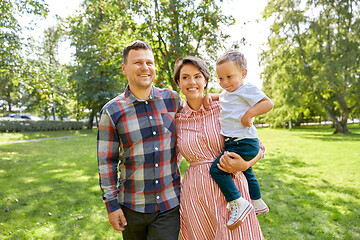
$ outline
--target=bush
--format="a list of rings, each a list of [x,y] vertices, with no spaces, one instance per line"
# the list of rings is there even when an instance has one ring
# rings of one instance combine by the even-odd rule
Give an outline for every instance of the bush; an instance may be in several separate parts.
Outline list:
[[[0,132],[13,132],[36,131],[46,131],[69,130],[79,130],[83,129],[83,122],[79,122],[69,121],[65,122],[59,121],[34,121],[22,119],[0,119]]]

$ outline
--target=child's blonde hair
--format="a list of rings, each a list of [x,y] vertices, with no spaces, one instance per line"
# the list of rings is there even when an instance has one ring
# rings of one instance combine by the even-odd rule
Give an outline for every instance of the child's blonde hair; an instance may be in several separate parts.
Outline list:
[[[247,61],[243,53],[240,52],[236,50],[229,50],[226,52],[221,56],[217,59],[216,65],[220,65],[225,62],[230,61],[231,61],[237,64],[240,68],[241,69],[246,69],[247,67]]]

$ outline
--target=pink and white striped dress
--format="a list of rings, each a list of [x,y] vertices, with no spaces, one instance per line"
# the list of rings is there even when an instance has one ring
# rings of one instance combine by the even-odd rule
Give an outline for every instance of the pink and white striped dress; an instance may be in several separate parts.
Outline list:
[[[218,102],[213,102],[208,111],[202,107],[197,111],[192,110],[187,104],[176,116],[177,150],[191,165],[186,172],[182,182],[180,205],[181,220],[180,239],[187,240],[209,240],[218,239],[230,240],[234,239],[249,240],[259,240],[264,238],[254,211],[252,211],[240,227],[231,232],[226,226],[229,216],[229,212],[226,208],[227,203],[219,188],[209,174],[209,169],[214,159],[221,154],[224,148],[224,139],[220,133],[220,125],[219,120],[220,106]],[[247,180],[241,171],[233,177],[234,181],[244,198],[250,201]]]

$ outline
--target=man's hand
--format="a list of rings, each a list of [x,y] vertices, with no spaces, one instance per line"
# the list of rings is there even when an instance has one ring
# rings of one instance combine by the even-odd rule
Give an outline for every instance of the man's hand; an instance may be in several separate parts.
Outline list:
[[[122,231],[126,229],[124,228],[127,224],[125,217],[122,210],[120,209],[117,210],[108,214],[108,218],[110,223],[114,229],[114,230],[118,231]]]

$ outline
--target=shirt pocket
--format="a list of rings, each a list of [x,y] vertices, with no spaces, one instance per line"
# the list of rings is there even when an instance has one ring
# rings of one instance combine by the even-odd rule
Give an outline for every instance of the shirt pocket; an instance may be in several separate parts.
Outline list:
[[[161,113],[161,117],[163,122],[164,133],[167,134],[175,134],[175,112],[173,113]]]

